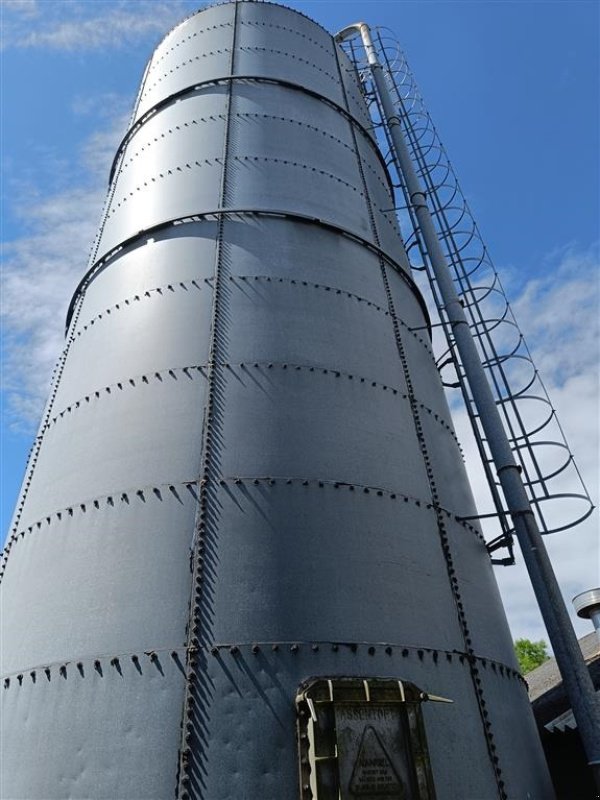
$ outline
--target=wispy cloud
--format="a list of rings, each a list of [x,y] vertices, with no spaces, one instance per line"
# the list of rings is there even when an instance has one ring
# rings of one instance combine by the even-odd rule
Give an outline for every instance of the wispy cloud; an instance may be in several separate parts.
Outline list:
[[[514,306],[516,318],[526,320],[528,336],[535,343],[538,365],[546,379],[560,386],[570,378],[577,375],[599,361],[600,347],[599,333],[600,325],[599,305],[600,301],[600,261],[598,245],[594,244],[584,252],[568,245],[563,251],[549,255],[544,265],[545,271],[544,277],[530,281],[520,294]],[[575,347],[565,347],[565,342],[572,342]]]
[[[99,119],[109,119],[115,117],[121,109],[124,113],[131,104],[131,99],[127,102],[123,96],[109,90],[108,92],[99,92],[92,94],[79,94],[75,95],[70,104],[72,113],[77,117],[90,117],[97,121]]]
[[[9,13],[14,15],[24,17],[29,19],[36,16],[39,12],[39,5],[38,0],[3,0],[2,5],[2,10],[4,14]]]
[[[4,263],[2,277],[3,363],[3,385],[6,399],[4,410],[10,425],[18,429],[32,431],[37,423],[47,394],[51,373],[63,345],[64,321],[71,294],[85,271],[90,245],[94,237],[106,191],[106,176],[117,144],[126,124],[126,117],[119,115],[85,141],[79,152],[79,166],[72,183],[45,194],[33,181],[13,187],[18,199],[11,210],[23,219],[24,233],[18,238],[3,244]]]
[[[20,0],[10,0],[3,5],[2,47],[7,48],[44,48],[69,52],[93,50],[103,48],[120,48],[132,45],[145,38],[161,36],[183,17],[195,10],[198,5],[185,0],[175,0],[168,2],[161,0],[105,0],[101,2],[82,2],[78,0],[47,0],[42,4]]]

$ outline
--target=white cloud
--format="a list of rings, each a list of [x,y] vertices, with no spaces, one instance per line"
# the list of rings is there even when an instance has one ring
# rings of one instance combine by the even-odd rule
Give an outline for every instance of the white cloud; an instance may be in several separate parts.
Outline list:
[[[106,192],[106,178],[115,149],[127,121],[122,115],[117,119],[110,120],[106,128],[95,133],[84,143],[79,154],[79,170],[75,170],[75,182],[45,194],[33,183],[15,186],[10,196],[18,195],[13,211],[22,216],[25,232],[21,237],[3,244],[2,311],[4,344],[3,385],[7,399],[4,410],[10,425],[31,432],[37,423],[47,395],[50,376],[63,344],[65,315],[73,291],[86,269],[87,258],[96,230]]]
[[[119,48],[131,45],[146,37],[158,37],[196,8],[187,0],[176,0],[169,2],[158,0],[105,0],[101,2],[80,2],[76,0],[47,0],[41,5],[20,0],[13,0],[3,6],[3,28],[2,43],[4,48],[44,48],[70,52],[93,50],[103,48]]]
[[[558,254],[553,254],[546,265],[546,277],[528,282],[514,307],[517,318],[526,319],[529,337],[535,342],[539,367],[546,379],[560,386],[571,377],[579,374],[598,362],[600,344],[598,335],[600,323],[599,308],[599,260],[596,246],[581,253],[570,247]]]

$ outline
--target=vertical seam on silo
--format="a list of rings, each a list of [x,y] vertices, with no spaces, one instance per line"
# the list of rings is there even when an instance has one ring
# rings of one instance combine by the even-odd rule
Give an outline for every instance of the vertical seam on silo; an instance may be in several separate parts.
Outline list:
[[[379,256],[380,268],[401,366],[403,371],[417,439],[423,459],[428,481],[448,578],[451,591],[456,608],[459,625],[469,665],[470,674],[480,714],[487,748],[500,800],[507,800],[492,731],[481,682],[462,601],[453,561],[449,538],[441,511],[438,493],[420,417],[418,401],[414,393],[404,347],[389,283],[385,261]],[[354,126],[350,122],[350,127],[372,232],[376,245],[380,248],[380,241],[376,221],[373,210]],[[349,108],[337,43],[333,42],[342,93],[347,110]]]
[[[229,80],[227,85],[219,208],[217,223],[209,353],[207,367],[207,394],[202,431],[201,462],[199,493],[191,552],[191,593],[188,626],[187,669],[182,718],[182,736],[178,759],[177,796],[182,800],[189,800],[192,777],[193,756],[198,760],[197,769],[202,772],[202,757],[200,727],[204,724],[200,718],[198,677],[205,657],[205,650],[201,649],[201,641],[206,638],[208,628],[205,604],[207,595],[206,566],[208,539],[207,535],[211,510],[217,485],[215,450],[217,438],[216,395],[222,393],[220,367],[227,359],[223,357],[220,324],[224,318],[222,308],[223,282],[223,236],[226,219],[223,209],[227,208],[227,174],[230,145],[234,80]],[[235,1],[233,13],[232,40],[230,64],[230,75],[234,76],[239,4]],[[203,686],[203,693],[208,692],[208,686]]]

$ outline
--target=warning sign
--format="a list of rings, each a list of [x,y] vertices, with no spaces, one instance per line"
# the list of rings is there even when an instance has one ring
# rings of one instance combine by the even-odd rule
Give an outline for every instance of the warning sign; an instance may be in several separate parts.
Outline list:
[[[406,796],[403,783],[396,771],[386,750],[374,728],[369,725],[364,728],[348,791],[357,798],[393,798],[397,800],[403,800]]]

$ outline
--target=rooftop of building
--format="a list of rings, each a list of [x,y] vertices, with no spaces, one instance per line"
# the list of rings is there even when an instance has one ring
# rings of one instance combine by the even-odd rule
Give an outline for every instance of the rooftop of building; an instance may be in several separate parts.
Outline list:
[[[529,696],[538,726],[543,727],[550,731],[570,729],[576,728],[576,723],[565,691],[555,658],[551,658],[525,676],[528,687]],[[588,666],[596,689],[600,688],[600,639],[595,631],[578,640],[584,657],[585,662]]]

